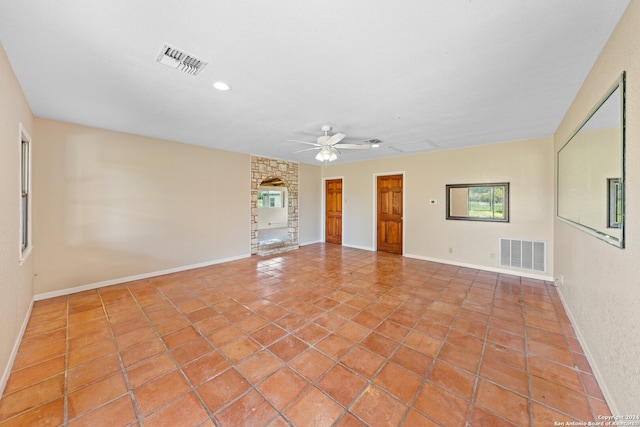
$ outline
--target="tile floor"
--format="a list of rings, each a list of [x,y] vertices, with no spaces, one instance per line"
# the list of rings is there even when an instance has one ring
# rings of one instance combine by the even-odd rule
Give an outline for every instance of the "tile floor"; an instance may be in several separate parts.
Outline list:
[[[610,413],[554,288],[543,282],[326,244],[314,244],[279,256],[257,257],[36,302],[0,406],[0,426],[214,426],[396,426],[495,426],[554,425],[554,421],[589,421]]]

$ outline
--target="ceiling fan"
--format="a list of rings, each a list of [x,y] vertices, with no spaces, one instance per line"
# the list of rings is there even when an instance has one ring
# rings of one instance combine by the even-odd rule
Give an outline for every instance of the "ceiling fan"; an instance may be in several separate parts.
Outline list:
[[[328,132],[331,131],[332,127],[328,125],[324,125],[320,128],[325,134],[317,138],[317,142],[311,142],[295,140],[288,140],[286,141],[305,144],[314,146],[312,147],[296,151],[296,153],[312,150],[320,150],[315,158],[319,161],[323,161],[326,162],[336,160],[337,156],[340,152],[338,149],[368,149],[377,145],[374,144],[362,144],[340,143],[346,135],[338,133],[329,136]]]

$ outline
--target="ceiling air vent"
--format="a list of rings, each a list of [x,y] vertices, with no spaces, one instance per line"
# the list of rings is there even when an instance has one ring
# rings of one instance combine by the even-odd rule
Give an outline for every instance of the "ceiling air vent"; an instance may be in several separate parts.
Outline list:
[[[428,140],[422,141],[416,141],[405,143],[398,144],[390,146],[389,148],[402,153],[425,151],[430,150],[436,148],[436,147],[432,142]]]
[[[165,43],[157,57],[156,60],[162,64],[166,65],[191,75],[196,75],[209,63],[192,55],[184,51],[166,44]]]

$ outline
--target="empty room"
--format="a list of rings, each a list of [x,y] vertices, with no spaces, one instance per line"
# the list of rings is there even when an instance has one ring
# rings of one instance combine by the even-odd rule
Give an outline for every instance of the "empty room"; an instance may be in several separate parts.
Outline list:
[[[275,2],[25,0],[0,2],[0,426],[640,426],[640,227],[640,10],[638,0],[500,1],[361,1]]]

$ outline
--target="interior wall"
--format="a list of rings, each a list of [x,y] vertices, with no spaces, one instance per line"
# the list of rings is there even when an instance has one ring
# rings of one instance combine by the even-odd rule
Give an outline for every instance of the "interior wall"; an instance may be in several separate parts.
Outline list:
[[[250,256],[250,213],[248,207],[250,180],[250,155],[235,153],[36,118],[34,137],[38,143],[34,148],[33,184],[37,202],[34,218],[35,244],[37,248],[35,294],[43,294],[124,278]]]
[[[546,275],[522,270],[514,270],[515,274],[546,277],[552,275],[553,207],[553,138],[543,138],[403,156],[362,162],[333,165],[323,169],[324,176],[343,176],[343,245],[375,250],[375,174],[404,173],[404,255],[407,256],[478,267],[503,270],[498,261],[498,244],[501,237],[520,239],[540,240],[548,242],[548,266]],[[445,184],[510,182],[510,223],[445,220],[446,201]],[[430,199],[435,199],[437,204],[430,204]]]
[[[324,216],[322,209],[322,180],[321,167],[315,165],[299,163],[299,241],[300,245],[305,245],[323,241],[321,230],[322,223]]]
[[[640,259],[640,138],[640,80],[640,2],[632,1],[559,126],[554,136],[556,152],[624,70],[626,70],[626,211],[625,224],[626,246],[623,250],[612,246],[562,221],[555,220],[555,269],[557,277],[564,276],[559,290],[574,322],[576,329],[609,404],[614,414],[637,414],[640,397],[640,335],[637,331],[640,320],[640,285],[638,263]]]
[[[20,260],[20,122],[32,138],[32,149],[38,142],[33,135],[31,111],[5,53],[4,49],[0,44],[0,332],[0,397],[8,378],[9,370],[30,309],[33,295],[33,253],[21,264]]]

